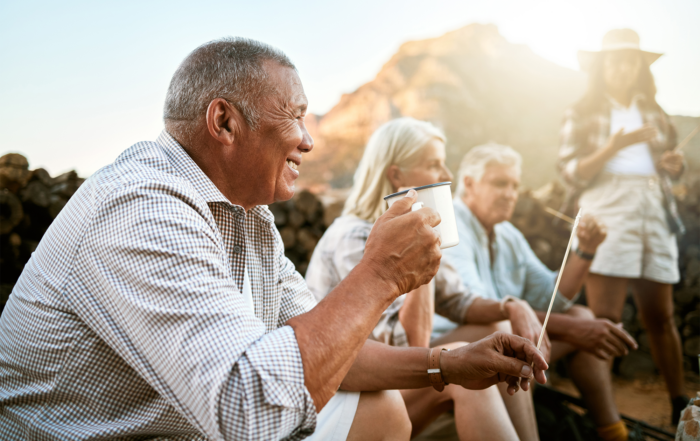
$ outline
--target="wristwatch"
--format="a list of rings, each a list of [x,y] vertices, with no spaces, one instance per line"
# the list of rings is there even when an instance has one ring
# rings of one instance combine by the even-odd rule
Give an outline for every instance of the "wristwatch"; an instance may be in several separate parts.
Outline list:
[[[575,250],[575,254],[581,258],[585,260],[591,261],[595,258],[595,253],[592,254],[583,252],[578,246]]]
[[[440,367],[440,359],[442,351],[449,351],[449,349],[443,348],[431,348],[428,354],[429,364],[427,372],[429,377],[429,381],[433,388],[439,392],[442,392],[447,384],[444,380]]]

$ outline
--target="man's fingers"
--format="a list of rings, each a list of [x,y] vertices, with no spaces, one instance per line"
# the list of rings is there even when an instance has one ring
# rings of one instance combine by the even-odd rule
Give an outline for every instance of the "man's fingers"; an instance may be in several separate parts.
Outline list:
[[[613,325],[611,330],[613,334],[625,343],[629,348],[637,349],[638,345],[635,339],[620,326]]]
[[[620,340],[614,335],[609,335],[606,340],[607,343],[615,348],[615,352],[614,355],[618,356],[622,356],[628,354],[628,347]]]
[[[606,361],[610,359],[610,354],[609,354],[601,348],[599,347],[597,347],[594,352],[595,355],[599,358]]]
[[[428,207],[424,207],[416,212],[425,217],[426,223],[432,227],[434,227],[440,224],[441,220],[440,216],[438,212]]]
[[[520,380],[520,378],[518,377],[511,376],[507,376],[505,381],[508,385],[507,390],[508,394],[512,396],[513,395],[519,390]]]
[[[500,333],[505,348],[514,352],[516,357],[527,362],[528,366],[533,363],[536,369],[544,370],[548,369],[548,365],[540,351],[535,347],[534,343],[524,338],[515,335]]]
[[[407,213],[411,211],[411,207],[415,202],[417,196],[417,192],[411,188],[406,195],[395,202],[393,204],[385,213],[380,219],[389,220],[399,216]]]
[[[620,356],[624,354],[624,352],[620,353],[619,352],[618,348],[612,344],[606,339],[603,340],[599,342],[599,346],[608,354],[613,357],[616,356]]]

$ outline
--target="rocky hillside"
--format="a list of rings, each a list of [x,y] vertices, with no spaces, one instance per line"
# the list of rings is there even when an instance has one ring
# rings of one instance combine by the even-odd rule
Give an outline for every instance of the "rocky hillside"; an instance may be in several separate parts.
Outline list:
[[[366,141],[374,130],[384,122],[400,116],[409,116],[430,121],[444,129],[448,138],[448,165],[455,172],[463,154],[473,146],[490,141],[511,145],[524,155],[524,184],[531,188],[539,187],[554,178],[559,126],[563,111],[580,97],[585,87],[585,75],[550,62],[538,56],[525,46],[509,43],[493,25],[472,24],[437,38],[405,43],[383,67],[374,79],[351,94],[343,95],[338,104],[325,115],[311,117],[308,122],[317,147],[302,166],[300,186],[320,190],[330,187],[340,188],[349,186]],[[690,131],[700,119],[683,117],[681,135]],[[700,148],[700,136],[695,142]]]

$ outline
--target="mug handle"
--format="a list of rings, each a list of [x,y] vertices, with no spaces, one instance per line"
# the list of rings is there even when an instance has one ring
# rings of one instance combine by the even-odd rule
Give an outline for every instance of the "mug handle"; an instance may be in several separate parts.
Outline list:
[[[411,211],[415,211],[419,210],[423,208],[423,202],[417,202],[413,204],[411,208]]]

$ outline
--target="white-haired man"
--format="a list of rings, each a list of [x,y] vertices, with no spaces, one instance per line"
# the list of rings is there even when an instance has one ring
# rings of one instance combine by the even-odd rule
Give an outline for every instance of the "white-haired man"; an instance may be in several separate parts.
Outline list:
[[[14,288],[0,321],[0,432],[5,440],[150,438],[232,440],[302,439],[315,431],[316,439],[407,439],[411,427],[398,392],[335,392],[417,388],[453,382],[469,388],[483,388],[504,380],[514,389],[534,376],[542,383],[547,365],[540,352],[527,339],[501,334],[448,353],[419,348],[394,348],[366,341],[383,311],[400,295],[430,281],[440,262],[439,238],[433,229],[440,217],[430,209],[410,213],[415,191],[378,219],[360,265],[318,305],[289,260],[266,204],[292,197],[302,155],[314,146],[304,124],[307,100],[294,65],[280,51],[253,40],[234,38],[210,42],[193,51],[175,72],[165,99],[165,130],[156,142],[137,143],[84,183],[45,235]]]
[[[460,240],[459,245],[445,251],[444,258],[457,268],[466,286],[473,292],[484,297],[502,301],[504,305],[510,302],[528,302],[543,321],[554,288],[556,272],[551,271],[538,259],[521,233],[509,222],[517,200],[521,173],[521,156],[512,148],[495,144],[488,144],[473,148],[464,157],[459,170],[458,191],[454,204]],[[547,329],[551,342],[551,359],[555,360],[566,355],[570,374],[579,389],[603,438],[609,433],[619,433],[620,418],[614,402],[607,360],[627,353],[630,346],[636,348],[636,342],[621,326],[604,319],[597,319],[588,308],[572,303],[580,290],[598,246],[606,237],[605,229],[591,217],[584,216],[579,225],[576,244],[563,271],[561,281]],[[512,315],[526,312],[521,308],[510,308],[512,332],[535,341],[539,337],[529,329],[520,329],[519,324],[527,322]],[[451,334],[452,338],[459,338],[459,328]]]

